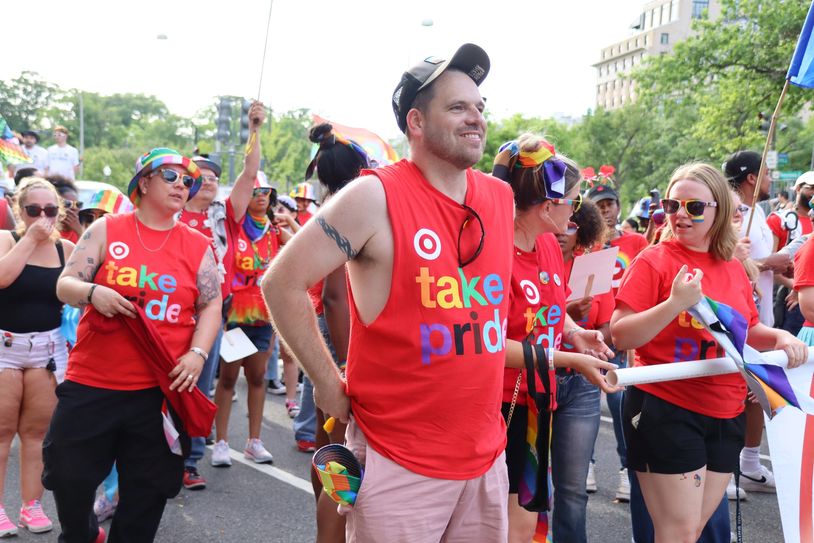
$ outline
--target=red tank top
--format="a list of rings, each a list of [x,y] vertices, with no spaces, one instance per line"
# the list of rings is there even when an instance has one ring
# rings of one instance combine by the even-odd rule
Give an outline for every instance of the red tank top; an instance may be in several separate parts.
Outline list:
[[[135,212],[105,216],[107,244],[104,255],[105,259],[94,277],[94,283],[111,288],[143,309],[165,342],[171,354],[177,358],[189,349],[195,325],[195,303],[198,297],[197,274],[204,255],[210,243],[206,237],[181,223],[176,223],[171,231],[152,230],[140,223],[138,227],[144,246],[156,248],[166,241],[161,251],[152,252],[145,249],[137,236]],[[127,328],[113,319],[106,319],[90,305],[83,314],[77,329],[77,342],[70,354],[66,379],[89,386],[118,390],[138,390],[158,386],[148,362],[144,361],[135,339]],[[100,329],[99,322],[111,325]]]
[[[379,316],[366,327],[351,303],[351,333],[347,370],[347,379],[352,413],[373,449],[409,470],[428,477],[462,480],[478,477],[487,471],[505,448],[506,433],[500,409],[513,237],[513,197],[509,185],[480,172],[468,169],[465,205],[476,211],[484,226],[483,247],[479,256],[463,268],[459,267],[458,235],[470,214],[463,206],[435,189],[412,162],[405,161],[364,173],[378,176],[384,188],[393,239],[394,258],[389,298]],[[481,232],[477,219],[469,220],[461,237],[461,254],[465,260],[475,253]]]

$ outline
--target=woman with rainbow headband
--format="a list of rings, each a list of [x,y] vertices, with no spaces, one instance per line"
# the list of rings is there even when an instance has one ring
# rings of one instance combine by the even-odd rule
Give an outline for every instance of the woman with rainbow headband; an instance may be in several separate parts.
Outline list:
[[[604,390],[614,390],[605,381],[600,371],[616,368],[604,360],[610,353],[600,332],[584,330],[576,326],[565,310],[566,289],[565,272],[561,249],[555,235],[568,231],[570,216],[581,206],[580,189],[581,174],[575,164],[556,153],[553,146],[542,138],[531,134],[523,134],[517,140],[504,144],[495,159],[493,174],[511,184],[515,196],[514,249],[507,333],[507,368],[504,374],[503,413],[507,421],[507,439],[506,457],[509,479],[509,543],[528,543],[536,534],[544,540],[548,529],[542,521],[538,528],[538,515],[523,508],[537,492],[527,484],[536,478],[538,489],[544,485],[548,451],[536,450],[537,443],[527,443],[527,437],[532,433],[548,434],[550,417],[545,415],[555,409],[554,368],[574,368]],[[560,466],[552,464],[552,476],[555,488],[554,518],[552,526],[555,541],[585,541],[585,526],[567,512],[567,492],[558,489],[558,473],[566,471]],[[542,405],[530,397],[526,371],[519,369],[525,367],[524,344],[541,345],[546,354],[543,358],[537,357],[537,365],[548,363],[548,371],[542,370],[549,382],[548,387],[535,375],[536,391],[549,390],[550,404]],[[559,352],[565,334],[578,352]],[[539,420],[545,427],[537,429],[538,411],[543,415]],[[580,479],[584,489],[587,463]]]
[[[781,349],[787,353],[789,367],[796,367],[807,359],[807,347],[787,332],[761,325],[752,294],[752,286],[741,263],[733,257],[737,239],[732,224],[733,202],[728,185],[718,169],[702,163],[692,163],[679,167],[673,174],[661,204],[668,219],[659,244],[644,249],[628,268],[618,291],[611,327],[614,344],[620,349],[635,349],[635,367],[723,356],[723,350],[706,330],[694,323],[687,311],[705,296],[728,306],[744,317],[748,326],[747,343],[758,350]],[[738,373],[628,387],[624,397],[623,420],[629,468],[634,470],[654,526],[656,543],[696,542],[709,518],[720,504],[729,480],[739,463],[739,453],[744,443],[746,386]]]
[[[256,346],[258,352],[228,364],[221,360],[220,372],[215,394],[215,402],[218,407],[216,418],[216,439],[210,463],[218,468],[231,466],[228,441],[228,426],[234,388],[242,366],[248,385],[247,403],[249,420],[249,438],[244,449],[244,457],[257,463],[271,463],[273,458],[260,439],[261,427],[266,385],[265,375],[272,335],[270,317],[260,290],[260,285],[262,278],[279,249],[290,237],[285,231],[273,228],[267,213],[270,202],[271,188],[262,172],[258,172],[252,196],[237,239],[235,249],[235,264],[232,288],[233,298],[227,317],[227,329],[240,328]]]
[[[127,193],[137,209],[133,212],[106,216],[88,227],[57,282],[57,295],[64,303],[85,307],[77,332],[77,342],[69,356],[66,380],[57,390],[58,403],[43,447],[44,466],[43,483],[53,491],[62,530],[60,542],[103,542],[105,537],[93,512],[94,492],[115,463],[119,474],[119,502],[111,528],[111,540],[151,541],[155,537],[166,501],[180,491],[183,469],[182,451],[174,451],[165,432],[165,397],[161,385],[178,394],[192,393],[220,324],[221,299],[216,261],[206,237],[173,219],[189,197],[199,189],[201,181],[198,166],[172,149],[157,148],[139,158]],[[163,343],[164,350],[178,362],[168,374],[159,368],[160,361],[147,358],[145,344]],[[128,321],[136,318],[140,327],[153,337],[142,337]]]

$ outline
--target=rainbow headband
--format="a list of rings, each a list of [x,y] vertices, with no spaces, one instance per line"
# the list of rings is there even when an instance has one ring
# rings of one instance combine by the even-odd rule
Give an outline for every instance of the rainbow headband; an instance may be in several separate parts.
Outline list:
[[[311,179],[316,168],[316,163],[320,152],[323,147],[327,148],[337,143],[348,146],[360,155],[363,159],[366,166],[370,166],[370,159],[367,153],[362,146],[352,140],[347,139],[332,132],[325,134],[320,138],[319,147],[316,154],[307,167],[304,179],[307,181]]]
[[[128,186],[128,196],[131,201],[136,207],[139,203],[138,188],[138,182],[140,178],[162,166],[167,165],[181,165],[195,180],[193,185],[189,190],[188,200],[196,194],[200,187],[202,182],[202,176],[199,168],[192,160],[169,148],[156,148],[141,156],[136,162],[136,174],[131,180]]]
[[[546,198],[562,198],[565,193],[565,180],[566,164],[561,160],[557,158],[554,146],[543,139],[536,150],[521,150],[517,142],[513,140],[503,144],[495,157],[492,175],[507,182],[511,182],[511,175],[514,169],[528,168],[541,169]]]

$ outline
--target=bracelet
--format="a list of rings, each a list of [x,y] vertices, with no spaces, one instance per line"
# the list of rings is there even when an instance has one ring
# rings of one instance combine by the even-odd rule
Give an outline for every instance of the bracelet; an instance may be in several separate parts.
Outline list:
[[[87,297],[87,303],[91,305],[92,305],[92,296],[96,287],[99,285],[97,284],[93,284],[90,288]]]
[[[203,359],[204,363],[208,360],[208,353],[202,349],[197,347],[191,347],[188,352],[192,352],[198,355]]]
[[[554,349],[550,348],[546,350],[546,357],[548,361],[548,367],[549,371],[553,371],[555,370],[554,361]]]

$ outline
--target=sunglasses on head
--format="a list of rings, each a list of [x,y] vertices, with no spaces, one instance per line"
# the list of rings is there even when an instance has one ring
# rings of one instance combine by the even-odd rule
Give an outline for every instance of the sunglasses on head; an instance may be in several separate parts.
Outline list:
[[[37,204],[23,206],[28,216],[32,218],[38,218],[44,212],[46,217],[51,218],[56,217],[59,212],[59,207],[52,205],[47,205],[44,207]]]
[[[191,188],[195,182],[195,178],[189,175],[179,173],[173,170],[167,169],[158,169],[154,174],[160,175],[161,179],[168,184],[174,184],[180,177],[185,188]]]
[[[262,187],[258,188],[254,188],[253,191],[253,197],[262,196],[260,195],[268,196],[271,192],[271,188],[267,187]]]
[[[702,216],[706,207],[717,208],[717,202],[708,202],[696,199],[680,200],[669,198],[661,199],[662,207],[665,213],[669,215],[677,213],[679,209],[683,206],[688,215],[695,217]]]
[[[62,199],[62,203],[65,208],[66,209],[70,209],[74,208],[78,210],[82,209],[83,205],[83,202],[77,200],[77,201],[68,200],[66,199]]]

